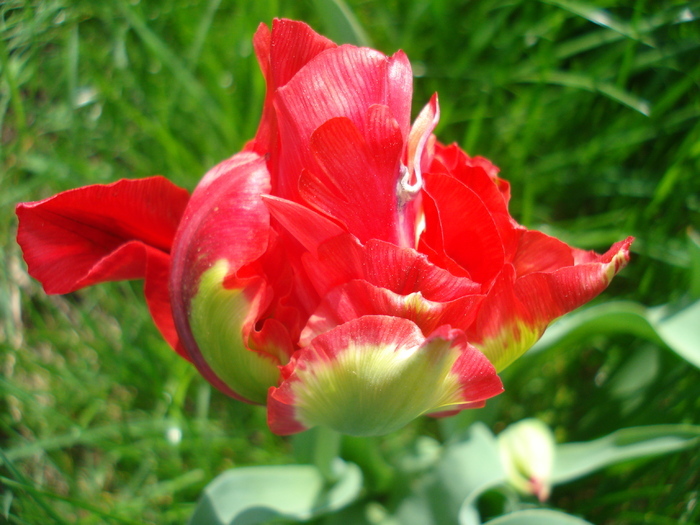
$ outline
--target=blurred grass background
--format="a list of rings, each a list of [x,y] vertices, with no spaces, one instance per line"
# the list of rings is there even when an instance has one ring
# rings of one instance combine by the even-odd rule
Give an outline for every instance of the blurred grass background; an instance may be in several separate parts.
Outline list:
[[[0,125],[2,264],[0,268],[0,429],[2,501],[0,519],[12,523],[184,523],[204,485],[226,467],[291,462],[289,443],[266,430],[264,410],[229,400],[212,389],[162,342],[148,315],[139,282],[104,285],[62,297],[47,297],[28,275],[15,241],[14,205],[81,185],[162,174],[190,190],[209,167],[238,150],[255,132],[265,89],[250,40],[258,24],[276,17],[300,18],[331,38],[344,38],[325,1],[134,0],[94,2],[86,0],[7,1],[0,3]],[[512,213],[522,223],[553,233],[578,247],[602,250],[628,235],[637,236],[632,262],[601,299],[624,298],[650,305],[670,303],[680,306],[700,296],[689,235],[700,223],[700,3],[669,0],[386,0],[348,0],[369,43],[388,54],[403,48],[413,63],[415,78],[414,112],[438,90],[443,114],[437,134],[443,142],[458,141],[470,154],[490,157],[513,184]],[[521,359],[505,376],[506,392],[486,409],[442,423],[424,419],[378,442],[386,462],[420,433],[442,438],[478,417],[498,431],[510,422],[534,415],[552,425],[561,441],[587,440],[626,426],[660,423],[700,423],[700,372],[664,347],[627,335],[589,334],[562,351],[540,353]],[[601,525],[699,523],[700,458],[692,451],[662,459],[627,464],[555,490],[551,504]]]

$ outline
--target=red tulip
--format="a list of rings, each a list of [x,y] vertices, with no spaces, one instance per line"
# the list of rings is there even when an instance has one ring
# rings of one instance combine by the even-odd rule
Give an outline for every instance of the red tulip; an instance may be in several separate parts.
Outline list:
[[[297,21],[275,20],[271,30],[261,24],[253,42],[268,88],[257,136],[241,152],[208,171],[188,201],[186,193],[159,178],[82,188],[37,203],[19,204],[19,239],[31,274],[41,281],[48,293],[65,293],[101,281],[145,277],[147,301],[157,324],[168,341],[220,390],[240,400],[267,404],[271,429],[283,435],[321,424],[349,434],[370,435],[393,431],[421,414],[445,415],[480,406],[503,389],[496,372],[506,367],[536,341],[551,321],[598,295],[628,260],[631,238],[616,244],[604,256],[575,249],[553,238],[518,225],[508,213],[509,187],[486,158],[470,158],[456,146],[442,146],[432,135],[440,114],[435,95],[411,126],[412,73],[408,60],[401,51],[390,57],[370,49],[336,45]]]

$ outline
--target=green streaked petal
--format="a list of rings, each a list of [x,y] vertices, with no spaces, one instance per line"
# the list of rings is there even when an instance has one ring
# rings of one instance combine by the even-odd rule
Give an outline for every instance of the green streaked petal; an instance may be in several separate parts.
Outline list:
[[[264,404],[268,388],[277,384],[279,376],[279,359],[266,353],[248,349],[244,343],[243,336],[244,327],[254,302],[247,293],[248,289],[227,289],[222,285],[228,273],[228,263],[224,260],[220,260],[202,274],[198,290],[191,301],[190,314],[191,329],[200,351],[207,363],[220,379],[226,383],[233,391],[252,402]]]
[[[540,339],[545,326],[531,325],[517,319],[513,319],[508,323],[503,325],[497,333],[491,336],[486,338],[480,343],[471,343],[476,347],[485,355],[494,366],[497,372],[502,371],[520,357]]]
[[[329,346],[338,345],[334,348],[320,348],[324,356],[297,368],[297,380],[292,387],[297,406],[296,417],[307,427],[322,425],[346,434],[361,436],[385,434],[398,429],[424,413],[462,403],[460,378],[451,371],[460,354],[461,347],[448,339],[437,337],[425,340],[417,326],[404,319],[379,316],[367,316],[346,324],[318,338],[317,345]]]

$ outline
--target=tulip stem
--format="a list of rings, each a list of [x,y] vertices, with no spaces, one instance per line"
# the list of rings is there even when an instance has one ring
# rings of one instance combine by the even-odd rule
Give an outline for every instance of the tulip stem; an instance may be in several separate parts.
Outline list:
[[[326,427],[319,426],[297,435],[293,440],[293,446],[295,455],[300,463],[309,463],[315,465],[319,470],[328,484],[334,483],[337,479],[337,474],[334,464],[335,460],[340,454],[340,449],[342,438],[341,434]]]

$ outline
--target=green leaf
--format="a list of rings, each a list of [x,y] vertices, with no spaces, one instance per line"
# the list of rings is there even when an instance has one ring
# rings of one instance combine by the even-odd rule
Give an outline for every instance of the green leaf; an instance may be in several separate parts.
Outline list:
[[[398,521],[403,525],[427,525],[458,522],[462,525],[478,525],[480,521],[478,512],[474,505],[479,496],[486,490],[505,482],[506,476],[501,463],[497,441],[489,429],[482,423],[474,423],[464,440],[446,445],[443,454],[433,471],[424,479],[423,483],[415,487],[412,496],[403,501],[397,512]]]
[[[700,301],[697,301],[679,312],[667,317],[662,317],[666,310],[665,308],[654,309],[650,314],[651,319],[654,323],[658,333],[667,345],[687,361],[700,368]],[[658,321],[656,317],[661,317]]]
[[[591,525],[589,522],[563,512],[545,509],[533,509],[510,513],[489,521],[484,525]]]
[[[461,442],[448,445],[442,459],[438,465],[438,474],[454,502],[458,502],[460,506],[475,502],[479,495],[489,488],[502,483],[506,481],[506,474],[502,466],[497,440],[489,429],[482,423],[476,422],[471,428],[467,439]]]
[[[552,480],[554,484],[564,483],[584,476],[607,466],[627,460],[677,451],[697,444],[700,440],[700,426],[690,425],[658,425],[652,426],[625,428],[591,442],[562,444],[557,446]]]
[[[338,462],[338,482],[329,488],[324,485],[324,477],[316,467],[309,465],[297,465],[246,467],[229,470],[214,479],[206,488],[189,523],[193,525],[253,525],[280,518],[295,521],[304,521],[316,516],[340,509],[355,500],[362,487],[362,477],[360,469],[352,463]]]
[[[668,347],[696,367],[700,368],[700,331],[697,326],[700,321],[700,300],[679,311],[669,315],[671,308],[667,306],[647,308],[638,303],[627,301],[618,301],[588,308],[566,316],[555,323],[533,347],[529,353],[534,353],[555,347],[562,347],[576,342],[591,334],[608,333],[628,333]]]
[[[688,242],[691,265],[691,277],[690,294],[693,299],[700,299],[700,234],[694,230],[689,228],[688,231]]]

